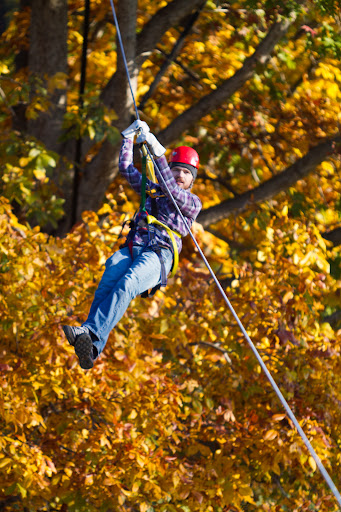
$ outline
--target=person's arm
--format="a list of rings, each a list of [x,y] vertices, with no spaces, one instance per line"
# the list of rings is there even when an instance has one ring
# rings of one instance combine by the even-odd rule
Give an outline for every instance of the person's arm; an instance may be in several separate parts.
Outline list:
[[[135,167],[133,163],[133,140],[128,138],[123,138],[119,158],[119,170],[121,174],[128,182],[135,191],[140,195],[141,193],[142,174]],[[155,188],[155,183],[147,178],[146,183],[146,188],[149,189]]]
[[[134,167],[133,162],[133,148],[134,144],[132,139],[128,138],[123,138],[119,158],[119,170],[121,174],[128,182],[135,191],[140,194],[141,192],[141,185],[142,177],[139,171]]]

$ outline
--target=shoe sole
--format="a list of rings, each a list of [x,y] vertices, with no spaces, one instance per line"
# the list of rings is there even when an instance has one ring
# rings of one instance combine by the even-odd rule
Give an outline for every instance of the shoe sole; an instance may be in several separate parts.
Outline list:
[[[92,354],[93,354],[93,344],[91,338],[88,334],[84,333],[76,337],[74,344],[75,352],[79,360],[79,363],[82,369],[90,369],[94,366]]]
[[[62,328],[67,339],[70,345],[74,346],[75,342],[75,338],[76,339],[70,326],[66,325],[63,325]]]

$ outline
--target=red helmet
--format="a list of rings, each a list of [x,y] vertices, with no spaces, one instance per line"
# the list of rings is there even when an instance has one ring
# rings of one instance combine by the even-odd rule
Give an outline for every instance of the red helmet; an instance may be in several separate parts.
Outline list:
[[[197,152],[193,148],[186,146],[181,146],[174,149],[171,153],[169,163],[179,163],[191,165],[197,169],[199,168],[199,156]]]

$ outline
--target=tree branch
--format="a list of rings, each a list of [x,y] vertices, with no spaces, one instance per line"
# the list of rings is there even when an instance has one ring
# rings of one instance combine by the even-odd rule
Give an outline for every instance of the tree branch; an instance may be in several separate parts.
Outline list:
[[[332,242],[334,246],[336,246],[341,245],[341,227],[339,227],[332,230],[330,231],[323,234],[322,233],[323,238]]]
[[[206,0],[200,7],[199,9],[195,11],[188,21],[188,22],[174,45],[170,54],[166,55],[166,59],[161,66],[150,87],[141,100],[139,106],[139,110],[143,110],[145,104],[152,95],[170,65],[174,60],[181,50],[184,44],[185,40],[187,36],[191,31],[201,12],[203,8],[206,3]]]
[[[321,143],[310,150],[307,154],[285,170],[253,189],[241,194],[237,197],[222,202],[201,212],[197,220],[205,227],[217,222],[228,217],[233,212],[240,212],[245,210],[248,205],[265,201],[270,199],[282,191],[286,190],[298,181],[306,176],[331,154],[333,153],[337,145],[341,144],[341,134],[325,140]]]
[[[341,322],[341,310],[338,310],[336,311],[330,315],[324,317],[323,320],[325,322],[329,323],[333,329],[337,329],[338,326]]]
[[[165,33],[169,28],[177,25],[188,15],[192,13],[192,11],[198,9],[203,4],[203,0],[174,0],[170,2],[163,8],[156,12],[156,13],[144,27],[137,39],[137,49],[139,57],[139,65],[141,66],[143,62],[148,56],[148,52],[153,51]]]
[[[189,343],[190,346],[199,345],[206,346],[210,348],[212,348],[222,353],[226,361],[230,364],[232,363],[232,362],[228,354],[228,352],[217,344],[215,344],[208,342],[203,341],[199,341],[197,342],[193,342]]]
[[[175,58],[174,57],[173,61],[176,65],[180,67],[192,80],[196,82],[196,87],[198,87],[202,89],[202,85],[200,83],[200,77],[195,73],[187,66],[184,65],[179,59]],[[167,54],[161,48],[157,47],[156,50],[158,52],[167,58],[169,58]]]
[[[249,251],[254,249],[257,247],[254,245],[249,245],[247,246],[239,243],[225,236],[218,231],[211,228],[206,228],[206,231],[212,234],[216,237],[228,244],[230,248],[235,249],[239,251]]]
[[[155,49],[158,43],[168,29],[182,21],[185,17],[202,4],[203,0],[174,0],[156,13],[145,26],[137,38],[134,57],[134,64],[137,71],[141,66],[151,52]],[[114,108],[119,115],[118,109],[121,104],[117,97],[117,93],[122,87],[122,82],[123,76],[118,68],[104,89],[101,95],[101,99],[108,108]],[[128,25],[119,22],[122,29],[122,36],[129,34],[132,30],[129,27],[129,20],[135,17],[131,14],[137,11],[128,6],[132,0],[120,0],[119,4],[119,8],[125,8],[128,17],[127,21]],[[124,44],[126,50],[126,42]]]
[[[181,133],[187,130],[202,118],[212,111],[217,109],[249,80],[254,73],[257,64],[265,65],[269,59],[274,48],[279,41],[287,32],[293,21],[293,19],[285,19],[279,22],[274,23],[266,36],[258,46],[255,51],[250,57],[246,58],[241,68],[231,77],[225,81],[214,91],[200,99],[196,104],[192,106],[171,122],[169,126],[157,135],[163,145],[168,145],[175,141]]]

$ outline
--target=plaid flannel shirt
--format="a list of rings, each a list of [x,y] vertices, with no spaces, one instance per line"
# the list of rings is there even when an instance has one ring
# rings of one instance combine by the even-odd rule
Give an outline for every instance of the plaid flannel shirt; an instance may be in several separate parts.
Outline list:
[[[200,199],[188,190],[183,190],[178,186],[168,165],[166,158],[163,156],[157,160],[158,167],[167,185],[170,192],[178,205],[190,228],[198,215],[202,207]],[[187,235],[188,231],[181,217],[177,211],[163,183],[155,184],[147,179],[147,188],[156,189],[157,193],[163,196],[156,198],[158,216],[158,220],[183,236]],[[133,166],[133,141],[129,139],[123,139],[119,159],[119,170],[136,192],[141,196],[141,188],[142,174]],[[148,231],[138,225],[133,242],[136,245],[145,245],[149,242]],[[155,238],[160,244],[172,248],[172,244],[166,230],[157,225]],[[151,214],[151,197],[147,194],[146,205],[147,212]],[[179,252],[181,251],[182,245],[181,239],[177,236],[175,236]],[[147,215],[142,211],[142,218]]]

